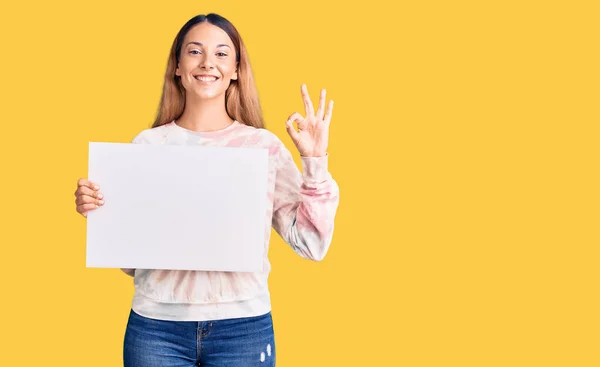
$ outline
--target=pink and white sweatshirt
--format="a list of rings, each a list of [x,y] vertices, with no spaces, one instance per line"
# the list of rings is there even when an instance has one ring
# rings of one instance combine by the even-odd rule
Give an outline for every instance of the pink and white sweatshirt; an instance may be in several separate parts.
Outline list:
[[[289,151],[276,135],[265,129],[258,129],[235,121],[231,125],[221,130],[212,132],[197,132],[186,129],[172,122],[155,128],[144,130],[133,139],[133,143],[146,144],[157,144],[196,145],[214,147],[252,147],[267,148],[269,153],[268,185],[265,236],[263,268],[261,272],[227,272],[136,269],[134,275],[135,290],[132,305],[133,311],[150,318],[183,321],[199,321],[256,316],[271,311],[270,295],[267,281],[271,266],[267,255],[272,227],[295,252],[304,258],[319,261],[326,255],[332,240],[334,221],[339,202],[339,188],[328,170],[328,157],[301,157],[302,172],[299,171]],[[131,269],[122,269],[129,274]]]

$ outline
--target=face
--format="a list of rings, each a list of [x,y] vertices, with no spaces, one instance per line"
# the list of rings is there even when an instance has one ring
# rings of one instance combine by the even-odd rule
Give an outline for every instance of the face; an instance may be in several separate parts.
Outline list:
[[[176,75],[181,77],[181,81],[187,93],[192,93],[203,99],[210,99],[224,96],[225,92],[230,85],[230,81],[238,79],[235,48],[227,33],[220,28],[207,22],[203,22],[193,27],[187,34],[182,45],[179,64],[176,70]]]

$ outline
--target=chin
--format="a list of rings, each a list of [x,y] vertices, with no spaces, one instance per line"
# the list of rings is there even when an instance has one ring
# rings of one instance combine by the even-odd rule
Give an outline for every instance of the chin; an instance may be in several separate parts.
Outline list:
[[[219,97],[224,93],[220,93],[217,91],[194,91],[194,93],[198,98],[203,99],[214,99]]]

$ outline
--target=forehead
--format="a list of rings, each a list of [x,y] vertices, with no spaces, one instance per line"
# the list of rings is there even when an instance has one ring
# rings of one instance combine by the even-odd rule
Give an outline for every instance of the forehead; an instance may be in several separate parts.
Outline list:
[[[225,44],[233,47],[233,43],[225,31],[218,27],[207,22],[202,23],[198,24],[192,28],[190,30],[186,35],[184,41],[184,45],[186,45],[190,42],[199,42],[205,45],[210,45]]]

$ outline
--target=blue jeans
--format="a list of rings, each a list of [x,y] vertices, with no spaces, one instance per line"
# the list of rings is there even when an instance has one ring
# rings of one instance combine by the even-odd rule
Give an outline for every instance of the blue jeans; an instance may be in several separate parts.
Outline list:
[[[270,312],[261,316],[200,322],[188,321],[181,322],[157,320],[144,317],[131,310],[125,334],[123,358],[125,367],[215,367],[219,366],[236,367],[249,366],[275,367],[275,348],[272,318]]]

